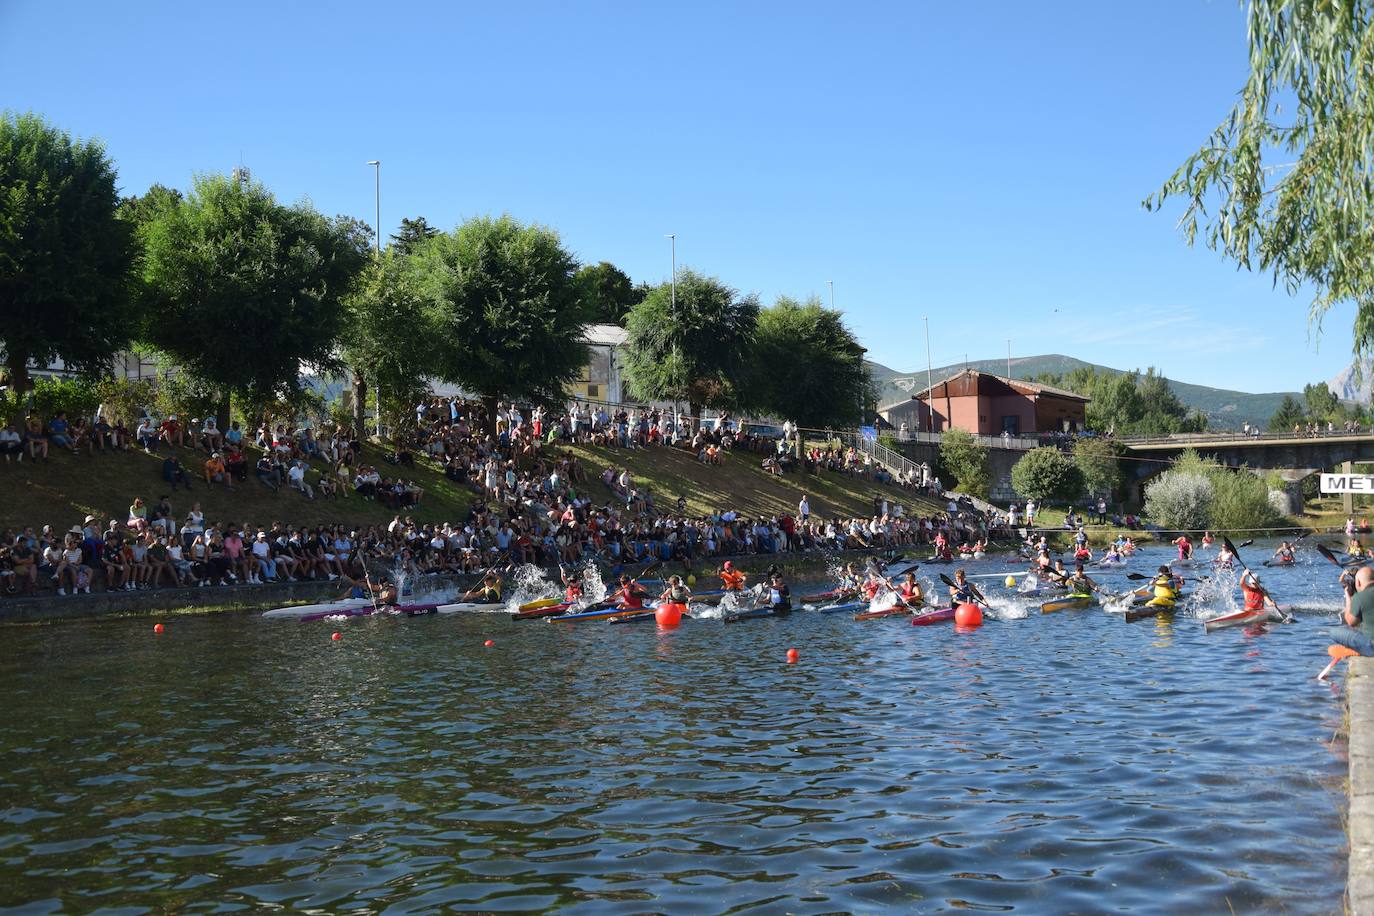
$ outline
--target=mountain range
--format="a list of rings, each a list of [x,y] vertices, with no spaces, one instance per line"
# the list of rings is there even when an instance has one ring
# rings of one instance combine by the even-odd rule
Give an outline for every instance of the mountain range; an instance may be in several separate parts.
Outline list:
[[[1374,381],[1374,363],[1367,359],[1357,363],[1353,363],[1332,379],[1328,381],[1327,386],[1339,399],[1368,404],[1371,398],[1371,388]]]
[[[1240,429],[1245,422],[1265,426],[1287,394],[1301,399],[1301,392],[1248,393],[1187,383],[1169,379],[1170,386],[1184,404],[1201,412],[1207,417],[1210,428],[1219,430]],[[907,398],[927,387],[926,371],[900,372],[870,361],[870,371],[878,390],[878,403],[883,406]],[[1100,372],[1119,373],[1125,370],[1090,363],[1059,353],[1011,359],[1010,370],[1013,378],[1024,379],[1046,373],[1065,374],[1079,367],[1094,367]],[[967,367],[1003,376],[1008,372],[1007,359],[991,359],[934,368],[930,373],[935,383]],[[1337,381],[1354,374],[1352,366],[1330,383],[1339,397],[1355,397],[1336,390]],[[1363,400],[1368,400],[1371,373],[1367,368],[1363,377]]]

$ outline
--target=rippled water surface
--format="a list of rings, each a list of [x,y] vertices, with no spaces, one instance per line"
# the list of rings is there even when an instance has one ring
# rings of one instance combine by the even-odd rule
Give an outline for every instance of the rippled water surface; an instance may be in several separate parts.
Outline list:
[[[314,908],[355,912],[566,908],[591,912],[928,912],[962,908],[1032,912],[1340,912],[1345,878],[1340,687],[1316,683],[1338,597],[1331,567],[1309,564],[1265,577],[1281,600],[1309,608],[1294,625],[1206,634],[1193,617],[1129,624],[1097,609],[1048,615],[1011,600],[999,581],[980,578],[1003,617],[972,632],[810,613],[735,625],[697,619],[670,633],[645,625],[514,623],[500,615],[304,623],[238,615],[172,618],[157,638],[144,618],[0,630],[0,904],[28,911]],[[799,648],[800,664],[785,665],[786,648]],[[998,572],[1002,565],[988,560],[969,571]]]

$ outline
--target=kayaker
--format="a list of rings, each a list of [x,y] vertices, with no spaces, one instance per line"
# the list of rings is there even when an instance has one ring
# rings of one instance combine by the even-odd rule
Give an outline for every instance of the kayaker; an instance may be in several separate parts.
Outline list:
[[[1077,563],[1081,564],[1092,559],[1092,551],[1085,545],[1079,545],[1074,552],[1074,558]]]
[[[887,584],[885,580],[875,572],[871,572],[867,577],[862,587],[862,592],[865,598],[870,602],[874,601],[880,592],[885,588]]]
[[[954,606],[969,603],[977,603],[973,592],[971,584],[966,580],[966,573],[962,568],[955,572],[954,584],[950,586],[951,601]]]
[[[1273,556],[1273,560],[1279,564],[1286,565],[1295,562],[1295,555],[1293,547],[1285,540],[1276,551]]]
[[[1077,563],[1073,573],[1065,579],[1065,583],[1068,588],[1070,598],[1088,598],[1099,589],[1097,584],[1086,574],[1082,563]]]
[[[722,581],[722,589],[727,592],[739,592],[744,590],[747,575],[735,569],[732,562],[727,560],[723,564],[719,574]]]
[[[567,603],[571,604],[575,604],[579,602],[583,594],[584,588],[581,576],[571,575],[560,569],[562,583],[565,589],[565,595]]]
[[[1119,553],[1117,545],[1115,543],[1109,546],[1102,558],[1098,561],[1100,565],[1115,565],[1121,563],[1123,559]]]
[[[913,608],[920,607],[924,601],[922,589],[916,580],[914,573],[908,572],[904,577],[898,591],[898,595],[901,602],[908,607]]]
[[[493,604],[501,602],[502,594],[502,583],[500,578],[494,571],[490,571],[485,574],[480,585],[470,590],[464,594],[461,600],[467,602],[489,603]]]
[[[1182,578],[1175,576],[1169,565],[1160,565],[1158,574],[1150,586],[1153,590],[1153,597],[1147,602],[1148,606],[1154,607],[1171,608],[1175,606],[1179,597],[1179,590],[1182,584]]]
[[[1351,558],[1358,559],[1363,559],[1368,555],[1364,546],[1358,539],[1351,538],[1346,551]]]
[[[628,610],[643,610],[645,594],[639,587],[638,583],[627,575],[621,575],[619,586],[612,596],[619,607]]]
[[[769,608],[775,613],[786,613],[791,610],[790,597],[790,591],[779,573],[774,573],[771,577],[768,592],[768,600]]]
[[[1193,554],[1193,546],[1186,534],[1182,534],[1171,543],[1177,547],[1178,557],[1179,561],[1185,561],[1191,559]]]
[[[1231,569],[1235,556],[1235,554],[1224,544],[1219,548],[1217,557],[1214,563],[1215,567],[1219,569]]]
[[[686,605],[690,599],[691,594],[690,590],[682,581],[679,575],[671,575],[668,580],[667,586],[659,598],[660,602],[673,604]]]
[[[1241,576],[1240,585],[1244,598],[1244,611],[1258,611],[1264,608],[1266,593],[1260,585],[1258,577],[1251,571],[1247,571]]]
[[[1374,656],[1374,588],[1374,569],[1362,566],[1352,576],[1349,570],[1341,574],[1340,581],[1346,594],[1342,619],[1345,625],[1328,629],[1328,635],[1332,642],[1351,649],[1363,656]]]
[[[846,565],[840,579],[840,587],[838,591],[843,592],[857,592],[863,584],[863,576],[858,572],[855,563],[851,562]]]
[[[1209,530],[1206,530],[1202,539],[1202,544],[1206,547],[1211,546],[1214,541],[1214,539]]]
[[[383,577],[378,586],[377,605],[384,607],[396,607],[399,602],[399,591],[395,584],[391,582],[389,578]]]

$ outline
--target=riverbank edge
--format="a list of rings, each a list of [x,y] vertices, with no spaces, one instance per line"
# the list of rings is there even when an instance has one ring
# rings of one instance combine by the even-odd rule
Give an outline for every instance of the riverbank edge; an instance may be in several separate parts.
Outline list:
[[[1356,916],[1374,916],[1374,658],[1355,657],[1350,659],[1347,677],[1347,704],[1349,747],[1348,793],[1349,809],[1347,822],[1349,838],[1347,896],[1348,911]]]
[[[317,581],[204,588],[171,588],[133,592],[119,591],[65,596],[45,595],[40,597],[0,599],[0,626],[48,623],[80,619],[260,611],[278,607],[324,601],[340,596],[341,588],[335,582]],[[677,562],[666,563],[657,571],[662,574],[695,572],[700,578],[712,575],[727,558],[752,578],[775,566],[784,573],[807,572],[850,561],[860,561],[886,553],[879,550],[850,550],[846,551],[713,558],[709,563],[696,563],[689,571]],[[416,598],[452,589],[472,587],[480,578],[474,575],[444,575],[425,578],[416,585]],[[928,559],[930,547],[896,551],[912,559]],[[632,575],[644,569],[647,564],[625,565],[623,571]],[[555,567],[543,570],[552,581],[559,582],[559,569]],[[602,574],[608,581],[611,574],[603,567]]]

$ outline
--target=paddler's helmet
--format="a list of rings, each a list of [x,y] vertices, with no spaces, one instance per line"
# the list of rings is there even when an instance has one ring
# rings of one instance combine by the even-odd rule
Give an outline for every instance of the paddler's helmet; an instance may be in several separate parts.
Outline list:
[[[727,560],[723,564],[723,568],[726,570],[730,570],[734,568],[732,562]]]
[[[1159,572],[1164,575],[1171,575],[1172,573],[1171,568],[1167,564],[1159,566]]]

